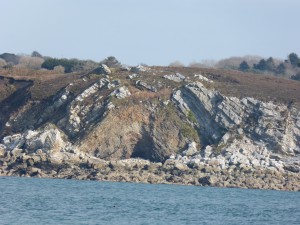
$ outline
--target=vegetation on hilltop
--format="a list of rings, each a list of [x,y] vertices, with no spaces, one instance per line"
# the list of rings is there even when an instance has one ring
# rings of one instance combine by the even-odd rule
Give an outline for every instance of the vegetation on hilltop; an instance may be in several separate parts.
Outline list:
[[[300,80],[300,59],[296,53],[290,53],[285,60],[278,59],[271,57],[267,58],[263,58],[259,56],[230,57],[219,61],[207,60],[202,61],[201,63],[195,62],[189,64],[189,67],[202,68],[209,68],[231,70],[238,70],[244,72],[249,72],[259,74],[266,74],[284,77],[295,80]],[[170,67],[184,67],[184,64],[179,61],[175,61],[169,64]]]
[[[10,53],[6,53],[0,54],[0,68],[9,69],[13,67],[16,68],[23,68],[35,70],[39,70],[44,69],[49,70],[53,70],[57,72],[62,72],[66,73],[87,71],[92,70],[96,68],[101,64],[105,64],[112,68],[117,68],[121,67],[121,63],[113,56],[108,57],[101,61],[97,62],[90,60],[80,60],[75,58],[71,59],[63,58],[56,58],[45,56],[36,51],[32,51],[31,55],[18,55]]]
[[[188,67],[222,69],[231,70],[238,70],[243,72],[247,72],[261,74],[267,74],[284,77],[295,80],[300,80],[300,57],[295,53],[290,53],[286,59],[282,60],[271,57],[267,58],[264,58],[257,56],[231,57],[217,62],[210,60],[206,60],[201,63],[193,62]],[[6,53],[0,54],[0,68],[9,69],[13,67],[24,68],[35,70],[39,70],[43,69],[66,73],[87,71],[95,69],[101,64],[105,64],[111,68],[121,68],[122,66],[121,62],[117,60],[114,56],[110,56],[98,62],[90,60],[81,60],[74,58],[70,59],[64,58],[56,58],[45,56],[34,50],[30,55],[18,55],[10,53]],[[184,67],[184,64],[179,61],[174,61],[168,66],[173,67]]]

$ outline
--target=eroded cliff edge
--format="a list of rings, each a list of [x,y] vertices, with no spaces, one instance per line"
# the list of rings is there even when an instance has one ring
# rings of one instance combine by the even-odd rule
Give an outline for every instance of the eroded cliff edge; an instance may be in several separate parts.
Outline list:
[[[10,76],[2,76],[2,81],[9,92],[1,101],[0,135],[2,140],[0,147],[0,173],[4,176],[11,175],[106,180],[136,182],[192,184],[231,187],[259,188],[300,191],[300,109],[293,101],[281,101],[280,97],[273,99],[256,98],[255,94],[248,96],[243,95],[235,96],[225,90],[228,83],[242,85],[242,81],[232,76],[222,76],[209,71],[200,71],[164,68],[135,67],[113,70],[102,64],[98,69],[84,74],[73,75],[66,81],[59,77],[53,80],[54,87],[49,91],[49,83],[33,79],[29,76],[26,80]],[[274,78],[276,83],[293,81],[286,81]],[[297,83],[292,83],[294,89],[300,89]],[[56,87],[55,82],[61,82]]]

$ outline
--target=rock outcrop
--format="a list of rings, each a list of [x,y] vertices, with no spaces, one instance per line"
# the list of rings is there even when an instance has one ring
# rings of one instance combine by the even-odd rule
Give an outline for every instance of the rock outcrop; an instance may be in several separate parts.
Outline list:
[[[173,96],[174,100],[183,113],[187,115],[191,111],[195,116],[200,126],[201,132],[204,136],[206,144],[218,144],[222,137],[225,143],[230,139],[240,136],[246,136],[256,142],[260,142],[265,145],[268,150],[274,153],[281,153],[287,155],[295,156],[299,152],[300,140],[300,129],[299,124],[300,122],[299,111],[295,110],[291,110],[285,105],[276,105],[270,102],[266,103],[250,98],[239,99],[234,97],[227,97],[220,94],[219,92],[206,89],[200,82],[186,85],[181,91],[177,91]]]
[[[290,105],[262,101],[249,97],[244,98],[228,97],[210,87],[215,83],[202,75],[194,75],[175,73],[168,75],[170,71],[157,70],[154,74],[152,69],[141,66],[131,68],[135,75],[121,69],[113,73],[106,65],[101,65],[98,69],[60,88],[55,94],[40,100],[30,100],[30,94],[26,95],[26,101],[21,101],[10,110],[4,107],[0,109],[0,115],[6,115],[1,118],[0,175],[8,176],[12,175],[121,181],[155,183],[172,183],[229,187],[262,188],[281,190],[300,190],[300,112],[298,108]],[[192,82],[192,79],[204,82]],[[0,104],[7,103],[7,99]],[[94,74],[107,75],[100,76]]]
[[[186,77],[183,75],[179,73],[174,73],[176,74],[166,75],[162,76],[166,79],[168,79],[176,82],[180,82],[184,80],[185,80]]]
[[[156,88],[153,86],[149,85],[146,83],[140,80],[137,80],[136,82],[136,86],[141,89],[145,89],[153,92],[157,92],[157,88]]]
[[[139,65],[138,66],[132,67],[131,67],[130,71],[134,73],[144,72],[149,71],[149,68],[145,66]]]
[[[95,69],[90,73],[95,74],[100,74],[107,75],[111,74],[111,70],[110,69],[107,65],[103,64],[102,64],[97,68]]]

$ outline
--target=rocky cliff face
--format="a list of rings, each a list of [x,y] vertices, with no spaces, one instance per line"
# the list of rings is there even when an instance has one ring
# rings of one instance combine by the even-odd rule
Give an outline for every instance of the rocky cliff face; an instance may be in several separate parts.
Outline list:
[[[173,98],[183,113],[187,115],[191,112],[195,115],[205,142],[209,144],[214,144],[219,143],[222,137],[225,144],[229,138],[236,139],[237,136],[246,136],[255,142],[259,142],[264,145],[270,152],[294,156],[299,153],[300,137],[300,120],[299,111],[295,108],[290,108],[285,105],[276,105],[271,102],[267,103],[250,98],[239,99],[234,97],[228,97],[224,96],[218,92],[206,89],[201,82],[188,84],[183,88],[174,93]]]
[[[0,135],[2,139],[0,147],[1,170],[3,175],[18,174],[26,174],[28,169],[34,166],[38,168],[39,173],[47,173],[57,176],[63,165],[79,166],[80,170],[91,168],[109,173],[114,167],[111,162],[133,158],[141,158],[148,161],[141,166],[139,162],[135,168],[155,167],[156,175],[161,170],[169,171],[173,177],[161,176],[168,182],[176,181],[184,183],[183,174],[187,175],[192,184],[230,186],[226,179],[235,179],[230,171],[243,174],[247,171],[254,176],[255,171],[273,171],[281,176],[293,177],[292,184],[286,185],[287,189],[297,190],[300,186],[299,180],[300,162],[300,109],[290,104],[266,102],[249,97],[241,98],[225,96],[213,88],[214,81],[208,76],[188,73],[182,74],[159,69],[140,67],[132,68],[133,74],[129,71],[112,71],[103,64],[99,69],[77,79],[58,90],[55,94],[39,100],[31,99],[29,95],[21,101],[16,101],[25,90],[29,93],[25,84],[2,102]],[[221,178],[213,180],[207,176],[224,172]],[[121,163],[120,168],[112,171],[132,171]],[[284,189],[284,184],[278,182],[273,188]],[[14,107],[10,106],[13,102],[18,102]],[[232,183],[231,186],[244,186]],[[244,187],[257,187],[249,185]],[[30,81],[31,86],[35,81]],[[180,177],[180,181],[175,177]]]

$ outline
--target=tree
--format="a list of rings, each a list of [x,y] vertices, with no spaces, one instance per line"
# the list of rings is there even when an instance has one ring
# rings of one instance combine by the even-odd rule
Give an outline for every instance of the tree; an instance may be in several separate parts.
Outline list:
[[[49,70],[53,70],[56,66],[62,66],[65,68],[65,72],[68,73],[73,72],[76,70],[80,70],[80,69],[82,62],[76,59],[61,59],[51,58],[47,58],[43,63],[41,66],[41,67]]]
[[[270,71],[275,71],[276,67],[275,63],[272,57],[269,57],[266,62],[266,69]]]
[[[246,61],[242,61],[244,62],[241,62],[239,66],[239,70],[244,71],[246,71],[250,69],[250,67]]]
[[[285,74],[286,67],[284,63],[280,63],[276,68],[275,72],[278,74]]]
[[[288,57],[289,61],[291,64],[291,65],[295,67],[298,66],[299,61],[300,62],[299,58],[296,53],[290,53]]]
[[[36,57],[43,58],[43,56],[38,52],[37,51],[33,51],[31,55],[31,57]]]
[[[53,67],[60,65],[58,59],[52,58],[48,58],[42,63],[41,67],[45,69],[52,70],[55,68]]]
[[[267,69],[267,63],[265,59],[261,59],[258,64],[254,64],[254,69],[261,70],[262,70],[262,71]]]

